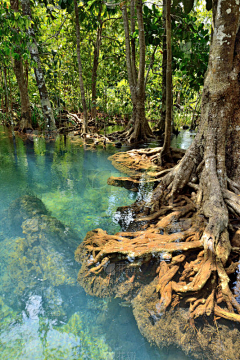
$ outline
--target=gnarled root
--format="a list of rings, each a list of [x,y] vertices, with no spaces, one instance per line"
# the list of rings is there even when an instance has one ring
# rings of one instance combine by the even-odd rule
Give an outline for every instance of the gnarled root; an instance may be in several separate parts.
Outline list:
[[[164,168],[157,165],[154,162],[155,157],[158,156],[159,151],[161,151],[162,147],[157,147],[155,148],[139,149],[135,149],[125,152],[120,152],[113,155],[109,157],[113,164],[116,168],[130,176],[137,175],[142,175],[144,171],[148,177],[156,180],[161,178],[169,172],[173,164],[165,164]],[[176,161],[181,159],[184,155],[186,151],[179,149],[172,149],[173,159]]]
[[[146,229],[133,232],[120,232],[110,236],[106,231],[99,229],[89,232],[81,245],[77,249],[75,254],[76,260],[82,263],[82,267],[80,271],[78,279],[82,286],[90,293],[99,292],[99,288],[106,284],[106,279],[112,288],[111,292],[115,294],[126,294],[123,290],[124,284],[129,284],[131,278],[131,285],[132,289],[138,287],[146,281],[146,271],[151,280],[156,276],[156,270],[163,259],[171,260],[171,266],[177,266],[173,269],[179,269],[179,264],[184,261],[186,255],[176,255],[180,252],[185,252],[203,249],[203,243],[201,239],[204,221],[203,217],[197,217],[196,220],[189,219],[185,219],[186,215],[194,210],[194,205],[187,197],[183,196],[174,204],[170,207],[167,207],[165,212],[155,219],[155,224],[150,225]],[[101,291],[102,296],[109,294],[108,290],[105,295]],[[109,281],[109,276],[114,275]],[[167,283],[162,287],[163,290]],[[112,267],[113,271],[109,271]]]
[[[229,314],[228,318],[239,318],[235,311],[240,312],[240,306],[230,290],[228,274],[232,274],[236,268],[236,254],[234,262],[230,259],[231,249],[227,228],[228,224],[228,209],[238,215],[240,202],[238,195],[230,189],[237,191],[238,185],[229,180],[229,190],[221,186],[216,174],[216,161],[211,156],[203,161],[197,153],[197,149],[193,146],[185,157],[174,168],[155,172],[156,178],[163,176],[161,182],[153,191],[150,203],[135,204],[135,222],[138,226],[139,231],[126,231],[111,235],[99,229],[89,233],[84,241],[76,251],[76,259],[83,264],[79,280],[84,287],[88,278],[92,285],[98,279],[99,286],[110,279],[106,271],[112,266],[115,270],[121,264],[123,271],[112,279],[115,286],[114,293],[120,296],[130,295],[129,291],[118,291],[131,280],[132,287],[130,292],[146,283],[145,273],[147,269],[150,280],[157,276],[156,290],[159,300],[156,305],[156,316],[162,314],[170,305],[174,307],[178,304],[189,304],[189,317],[194,319],[200,316],[214,314],[220,317],[221,310],[224,318]],[[120,164],[124,159],[128,164],[130,156],[134,159],[129,166],[136,162],[135,157],[144,157],[143,161],[145,169],[151,164],[151,159],[159,149],[139,150],[120,155]],[[197,192],[193,194],[175,196],[176,192],[189,184],[189,188],[194,188]],[[125,276],[128,268],[134,269],[134,276]],[[238,253],[238,247],[234,247],[233,252]],[[199,179],[198,184],[194,175]],[[124,280],[119,281],[122,275]]]
[[[125,230],[114,235],[110,235],[99,229],[89,233],[76,252],[76,259],[83,264],[79,273],[78,280],[88,293],[100,296],[118,296],[132,301],[135,316],[140,329],[147,338],[159,345],[162,341],[154,335],[165,325],[163,319],[174,319],[184,313],[184,326],[178,322],[179,334],[174,329],[168,330],[175,338],[177,344],[187,349],[188,338],[184,334],[191,335],[191,341],[196,342],[190,330],[184,329],[189,323],[198,327],[199,342],[207,342],[206,348],[214,346],[207,340],[207,331],[199,326],[202,317],[215,325],[212,321],[221,318],[240,322],[240,305],[236,297],[240,294],[240,279],[237,279],[237,292],[233,287],[239,262],[240,248],[240,208],[239,185],[227,178],[216,155],[211,145],[214,142],[210,139],[203,155],[195,142],[176,166],[162,169],[152,164],[160,149],[142,149],[115,156],[111,160],[125,166],[124,173],[128,169],[146,171],[145,181],[154,184],[150,199],[136,203],[131,206],[120,209],[124,223],[124,215],[131,213],[132,224],[125,226]],[[143,182],[143,178],[135,172],[135,176],[130,180],[136,189]],[[214,354],[218,353],[218,347],[214,347]],[[121,185],[129,181],[121,179]],[[200,327],[205,337],[201,337]],[[140,316],[144,316],[144,325]],[[237,349],[233,345],[232,352]]]

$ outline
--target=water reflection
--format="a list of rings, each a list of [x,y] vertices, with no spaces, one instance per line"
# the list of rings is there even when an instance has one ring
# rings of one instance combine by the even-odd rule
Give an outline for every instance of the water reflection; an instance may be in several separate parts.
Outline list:
[[[79,265],[74,262],[73,254],[78,244],[88,231],[98,227],[106,229],[110,234],[119,230],[119,225],[114,219],[116,207],[133,203],[136,197],[147,199],[148,189],[142,185],[141,192],[137,195],[126,190],[106,185],[108,176],[121,176],[106,158],[118,150],[110,146],[105,150],[85,151],[81,143],[73,144],[70,139],[59,136],[55,142],[47,142],[42,138],[33,137],[25,143],[16,136],[16,151],[11,135],[0,127],[0,247],[0,347],[2,359],[39,359],[141,359],[139,360],[185,358],[179,351],[168,349],[166,353],[150,346],[140,334],[133,316],[131,308],[119,305],[119,301],[111,299],[101,299],[88,297],[76,281]]]

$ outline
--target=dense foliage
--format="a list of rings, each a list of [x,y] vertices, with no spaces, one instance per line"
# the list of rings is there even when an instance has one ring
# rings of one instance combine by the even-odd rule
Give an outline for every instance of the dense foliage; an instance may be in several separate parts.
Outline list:
[[[55,119],[59,118],[59,113],[65,110],[72,112],[83,112],[78,77],[78,67],[76,47],[75,16],[73,2],[69,0],[35,2],[31,3],[32,18],[24,16],[20,2],[17,11],[13,9],[11,4],[8,0],[1,2],[0,11],[0,87],[2,118],[5,113],[10,113],[16,120],[20,118],[21,110],[21,103],[18,85],[13,66],[14,59],[22,59],[24,75],[27,82],[33,127],[45,127],[40,104],[40,98],[34,74],[34,68],[36,64],[30,55],[29,49],[32,39],[26,34],[29,27],[34,29],[45,80]],[[128,119],[132,111],[132,105],[126,66],[124,30],[120,6],[107,4],[99,0],[78,2],[80,25],[81,58],[87,108],[90,114],[92,107],[92,89],[94,61],[97,38],[100,32],[100,44],[97,70],[96,87],[96,106],[98,117],[103,113],[110,118],[117,116]],[[173,100],[175,112],[175,122],[181,121],[185,122],[190,121],[192,113],[199,110],[199,94],[201,90],[207,65],[210,39],[210,13],[205,10],[205,5],[198,1],[198,5],[190,12],[191,2],[184,1],[184,6],[178,1],[173,1],[172,10],[173,84]],[[162,4],[152,4],[145,3],[143,7],[146,49],[146,72],[148,76],[146,86],[146,115],[149,120],[158,120],[161,112],[162,86],[162,53],[164,30],[162,18]],[[136,62],[139,63],[139,51],[138,28],[136,22],[136,29],[130,39],[135,41],[136,51]],[[183,109],[185,114],[183,119]]]

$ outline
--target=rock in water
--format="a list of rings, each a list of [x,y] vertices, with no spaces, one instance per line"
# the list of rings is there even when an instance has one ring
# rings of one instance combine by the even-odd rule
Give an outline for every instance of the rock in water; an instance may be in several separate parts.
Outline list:
[[[9,305],[17,307],[26,308],[33,295],[41,297],[41,304],[43,311],[47,310],[55,317],[62,318],[65,314],[65,308],[68,306],[66,301],[62,301],[67,291],[76,285],[77,273],[77,267],[74,261],[74,251],[81,240],[77,235],[58,220],[50,215],[41,200],[31,196],[25,196],[18,199],[11,204],[7,212],[8,217],[4,219],[4,225],[8,225],[9,230],[14,227],[13,235],[18,237],[4,239],[1,243],[2,250],[0,256],[0,294],[4,296]],[[11,292],[11,297],[7,296]]]

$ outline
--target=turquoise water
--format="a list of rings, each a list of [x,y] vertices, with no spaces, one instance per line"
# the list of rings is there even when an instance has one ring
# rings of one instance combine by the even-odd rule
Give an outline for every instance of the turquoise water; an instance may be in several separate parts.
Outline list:
[[[187,359],[180,350],[168,349],[162,351],[149,345],[138,330],[131,308],[122,306],[118,299],[101,299],[88,296],[76,281],[80,265],[74,261],[74,251],[89,230],[100,227],[113,234],[120,229],[114,215],[117,207],[131,204],[139,194],[135,194],[125,189],[107,186],[106,181],[109,176],[121,175],[111,164],[108,157],[118,150],[110,146],[105,150],[99,148],[92,150],[84,148],[80,141],[71,142],[69,138],[58,137],[55,142],[33,137],[24,142],[19,138],[12,139],[11,134],[0,127],[0,290],[0,359],[36,360],[61,359],[107,359],[136,360],[161,359],[165,360],[176,359]]]

